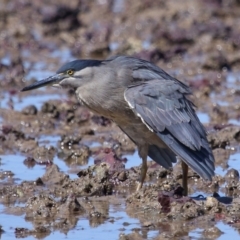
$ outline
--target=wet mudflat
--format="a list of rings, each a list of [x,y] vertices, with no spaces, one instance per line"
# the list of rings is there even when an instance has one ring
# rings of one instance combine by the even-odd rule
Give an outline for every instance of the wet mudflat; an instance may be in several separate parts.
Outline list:
[[[110,1],[71,1],[66,5],[65,1],[1,1],[0,6],[0,174],[0,231],[2,239],[24,238],[29,239],[129,239],[236,239],[240,238],[240,184],[239,179],[240,163],[240,34],[240,5],[238,1],[131,1],[118,0]],[[46,88],[24,93],[18,91],[29,83],[46,77],[54,73],[62,63],[78,58],[104,58],[118,54],[132,55],[152,61],[174,76],[191,86],[198,115],[209,133],[208,140],[213,150],[216,161],[216,175],[211,183],[203,181],[196,173],[189,171],[189,197],[182,197],[180,184],[182,177],[180,164],[176,164],[171,171],[167,171],[149,159],[149,167],[145,185],[139,193],[135,192],[141,162],[133,143],[109,120],[93,114],[77,102],[73,92],[60,89]]]

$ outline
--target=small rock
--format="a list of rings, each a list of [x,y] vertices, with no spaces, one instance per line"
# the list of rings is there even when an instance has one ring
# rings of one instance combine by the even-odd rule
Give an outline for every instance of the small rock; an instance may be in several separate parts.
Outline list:
[[[31,231],[29,229],[25,228],[15,228],[15,237],[18,238],[25,238],[29,236]]]
[[[38,195],[40,196],[34,196],[28,199],[27,203],[26,204],[26,218],[40,219],[44,219],[52,217],[56,214],[57,208],[57,204],[53,199],[48,196],[42,195]]]
[[[23,164],[30,168],[34,167],[36,164],[36,163],[35,159],[31,157],[27,157],[24,161],[23,163],[25,163]]]
[[[54,104],[47,102],[45,103],[44,103],[41,109],[41,112],[47,115],[52,118],[58,118],[59,116],[59,112],[57,108]]]
[[[58,216],[63,218],[67,216],[72,213],[76,213],[84,210],[84,209],[80,204],[76,197],[74,195],[70,195],[62,200],[63,204],[59,206],[58,212],[59,210]]]
[[[214,207],[217,207],[219,203],[217,199],[214,197],[207,197],[206,201],[205,202],[205,207],[208,209],[210,209]]]
[[[216,226],[212,227],[211,227],[204,229],[203,233],[204,237],[211,239],[215,239],[218,238],[222,233],[223,235],[223,232],[219,230]]]
[[[39,178],[34,182],[37,186],[41,186],[44,185],[44,184],[41,178]]]
[[[69,176],[61,172],[60,171],[57,165],[53,164],[47,168],[47,169],[46,173],[42,176],[42,180],[44,183],[53,184],[63,184],[63,183],[68,181],[69,180]]]
[[[110,172],[118,171],[126,169],[125,168],[125,164],[124,166],[125,159],[123,159],[119,158],[115,152],[112,148],[103,148],[105,149],[100,149],[99,152],[95,153],[94,158],[94,163],[97,165],[101,163],[106,163],[109,167]]]
[[[22,113],[25,115],[36,115],[38,111],[36,107],[34,105],[30,105],[22,109]]]
[[[154,226],[154,224],[152,222],[148,221],[145,222],[141,225],[146,228],[148,228]]]
[[[173,235],[172,233],[173,237],[179,238],[183,238],[184,236],[188,236],[188,232],[186,230],[182,229],[176,229],[173,233]]]
[[[239,172],[235,169],[232,168],[228,170],[225,176],[226,181],[237,181],[235,182],[239,181]]]
[[[127,179],[127,175],[125,171],[121,171],[123,172],[120,172],[118,176],[118,180],[123,182],[124,181]]]
[[[52,146],[48,147],[49,148],[45,147],[38,147],[34,150],[33,155],[33,157],[37,163],[42,164],[48,163],[52,161],[55,153],[56,151],[56,149]]]

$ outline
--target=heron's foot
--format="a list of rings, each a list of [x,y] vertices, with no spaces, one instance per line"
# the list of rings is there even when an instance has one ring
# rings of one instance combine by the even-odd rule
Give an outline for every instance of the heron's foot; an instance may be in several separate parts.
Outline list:
[[[137,192],[142,188],[144,181],[145,180],[148,167],[147,166],[147,161],[143,161],[141,169],[140,179],[137,185],[137,189],[136,190]]]

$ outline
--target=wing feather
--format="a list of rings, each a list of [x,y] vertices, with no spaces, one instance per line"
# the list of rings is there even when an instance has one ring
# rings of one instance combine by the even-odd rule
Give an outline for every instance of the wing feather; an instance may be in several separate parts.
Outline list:
[[[167,80],[162,78],[145,81],[135,86],[132,86],[126,89],[124,95],[125,99],[132,108],[135,113],[140,116],[144,123],[157,134],[160,139],[167,144],[174,153],[179,156],[194,170],[201,176],[206,179],[211,179],[214,174],[214,159],[206,138],[206,133],[204,127],[200,122],[194,110],[192,102],[189,101],[186,96],[190,93],[188,87],[176,80],[172,79]],[[139,72],[136,77],[140,78],[141,74]],[[162,153],[166,158],[166,153]]]

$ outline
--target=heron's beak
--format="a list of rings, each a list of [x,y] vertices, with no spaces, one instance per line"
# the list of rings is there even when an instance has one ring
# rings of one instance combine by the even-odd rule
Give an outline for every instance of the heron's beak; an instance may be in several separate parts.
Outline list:
[[[34,83],[28,86],[24,87],[21,91],[27,91],[35,89],[46,86],[47,85],[52,85],[56,84],[61,81],[64,77],[63,74],[58,74],[54,75],[40,81]]]

